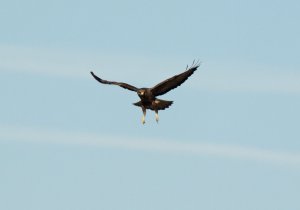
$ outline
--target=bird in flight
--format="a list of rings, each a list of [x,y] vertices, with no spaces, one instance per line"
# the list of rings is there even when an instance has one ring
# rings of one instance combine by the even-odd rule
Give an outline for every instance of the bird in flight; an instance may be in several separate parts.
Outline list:
[[[157,123],[159,119],[158,112],[159,110],[163,110],[167,108],[172,105],[173,101],[168,101],[156,98],[161,95],[162,95],[179,86],[187,80],[197,69],[201,63],[193,61],[191,67],[187,66],[185,71],[182,73],[174,76],[170,78],[163,81],[151,88],[138,88],[129,84],[121,82],[109,81],[102,79],[97,76],[92,72],[90,72],[95,79],[99,82],[103,84],[117,85],[125,89],[133,91],[137,93],[140,99],[141,100],[133,104],[133,105],[141,107],[143,113],[142,120],[142,124],[145,124],[146,109],[149,109],[155,111],[155,118]]]

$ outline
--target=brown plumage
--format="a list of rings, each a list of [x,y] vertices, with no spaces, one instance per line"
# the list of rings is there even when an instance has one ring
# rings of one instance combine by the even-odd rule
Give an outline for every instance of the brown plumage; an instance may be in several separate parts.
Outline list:
[[[158,96],[162,95],[179,86],[187,80],[197,69],[201,64],[198,62],[193,62],[191,66],[186,68],[186,71],[180,74],[174,76],[166,80],[165,80],[151,88],[138,88],[134,86],[127,84],[128,83],[110,81],[104,80],[98,77],[92,72],[91,73],[94,78],[100,83],[105,84],[117,85],[125,89],[133,91],[137,93],[141,100],[137,102],[133,104],[142,108],[143,114],[142,122],[144,125],[145,121],[146,109],[155,110],[156,120],[158,123],[158,110],[163,110],[167,108],[172,105],[173,101],[167,101],[155,98]]]

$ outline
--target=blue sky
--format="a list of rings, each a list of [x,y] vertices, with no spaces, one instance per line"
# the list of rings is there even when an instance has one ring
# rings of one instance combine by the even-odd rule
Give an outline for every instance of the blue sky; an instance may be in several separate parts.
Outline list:
[[[155,1],[55,1],[3,1],[0,8],[1,37],[0,42],[0,90],[1,96],[0,117],[0,209],[49,210],[116,209],[162,209],[253,210],[300,209],[300,140],[299,122],[300,116],[300,68],[299,57],[300,41],[299,16],[300,2],[291,0],[285,1]],[[139,100],[136,94],[117,87],[100,85],[88,74],[91,70],[105,79],[127,82],[138,87],[149,87],[175,74],[182,72],[195,59],[200,59],[202,64],[198,71],[181,86],[159,98],[175,101],[170,108],[160,113],[160,123],[156,124],[153,112],[148,112],[145,126],[141,124],[142,111],[131,104]]]

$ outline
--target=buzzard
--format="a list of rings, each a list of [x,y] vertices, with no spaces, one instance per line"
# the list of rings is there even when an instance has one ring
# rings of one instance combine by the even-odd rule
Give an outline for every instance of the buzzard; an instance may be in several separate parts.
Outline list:
[[[155,111],[156,122],[158,122],[159,118],[158,114],[158,110],[163,110],[167,108],[172,105],[173,101],[168,101],[159,99],[156,97],[162,95],[179,86],[187,80],[189,76],[191,76],[197,69],[201,63],[193,61],[191,67],[187,66],[185,71],[182,73],[174,76],[170,78],[163,81],[151,88],[138,88],[129,84],[121,82],[109,81],[102,79],[97,76],[92,72],[90,72],[95,79],[99,82],[103,84],[117,85],[123,88],[136,92],[141,100],[133,104],[133,105],[141,107],[143,112],[142,121],[143,125],[145,123],[146,109],[149,109]]]

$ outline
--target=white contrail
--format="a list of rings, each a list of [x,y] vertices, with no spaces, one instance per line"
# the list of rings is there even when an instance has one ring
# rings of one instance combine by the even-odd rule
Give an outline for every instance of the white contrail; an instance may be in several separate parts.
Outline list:
[[[230,158],[243,159],[287,165],[300,166],[300,154],[296,154],[285,152],[281,152],[263,149],[245,147],[229,145],[224,145],[201,143],[174,142],[169,140],[149,139],[133,139],[129,137],[112,136],[108,136],[86,133],[61,132],[48,130],[19,127],[0,126],[0,139],[7,140],[28,141],[42,143],[44,142],[49,143],[73,145],[80,145],[101,147],[108,148],[115,148],[146,151],[169,153],[188,155],[215,156],[215,157]]]

